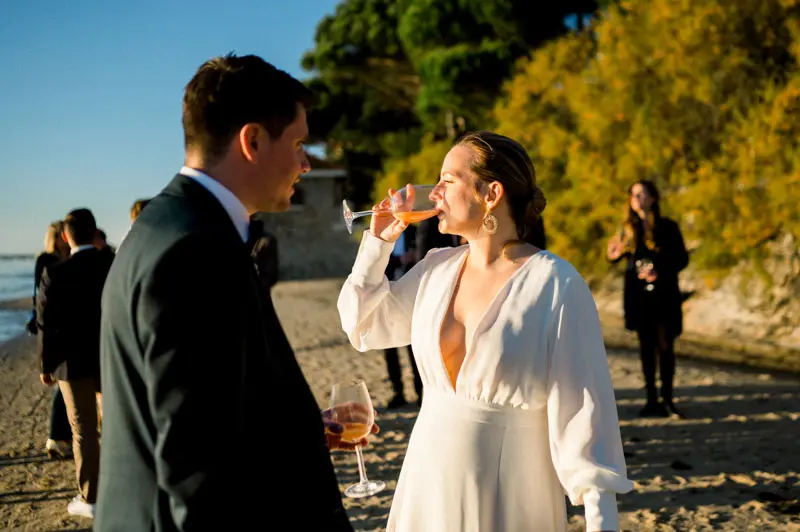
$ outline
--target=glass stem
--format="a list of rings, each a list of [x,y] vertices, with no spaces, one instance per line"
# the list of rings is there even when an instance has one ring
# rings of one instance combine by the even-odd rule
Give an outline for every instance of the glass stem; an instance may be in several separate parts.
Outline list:
[[[361,446],[356,444],[355,451],[357,456],[358,468],[359,470],[360,484],[366,484],[368,480],[365,472],[365,468],[361,451]]]

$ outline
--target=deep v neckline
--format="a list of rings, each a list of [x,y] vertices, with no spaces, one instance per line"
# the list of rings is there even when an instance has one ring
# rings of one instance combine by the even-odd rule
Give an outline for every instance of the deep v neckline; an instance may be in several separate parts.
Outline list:
[[[489,304],[484,310],[476,324],[467,343],[467,337],[465,328],[464,344],[465,354],[453,383],[450,379],[444,359],[441,345],[442,331],[444,321],[453,302],[456,287],[463,275],[469,253],[468,247],[459,259],[455,275],[451,280],[444,298],[446,305],[438,318],[437,335],[436,342],[439,362],[451,391],[456,394],[462,372],[469,359],[476,336],[490,310],[493,308],[501,294],[505,292],[515,278],[532,262],[534,258],[546,251],[541,249],[529,257],[525,261],[517,270],[512,273],[495,294]]]

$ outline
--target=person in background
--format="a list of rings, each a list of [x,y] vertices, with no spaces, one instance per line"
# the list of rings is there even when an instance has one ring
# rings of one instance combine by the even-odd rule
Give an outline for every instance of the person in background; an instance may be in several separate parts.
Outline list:
[[[62,238],[63,228],[63,222],[59,220],[51,223],[47,229],[44,242],[44,250],[37,256],[34,271],[34,278],[33,307],[30,320],[26,326],[29,333],[33,335],[38,334],[38,328],[36,324],[36,309],[38,289],[43,273],[47,268],[64,260],[69,257],[69,247],[66,241]],[[50,458],[67,458],[71,453],[72,435],[62,394],[59,388],[56,386],[52,395],[49,434],[45,447],[46,452]]]
[[[127,231],[120,240],[119,245],[121,246],[131,229],[133,225],[136,220],[140,215],[143,210],[151,200],[151,198],[137,199],[132,205],[129,211],[130,221],[130,225]]]
[[[433,249],[449,247],[456,247],[462,244],[459,237],[455,235],[445,234],[441,233],[438,228],[439,218],[435,217],[424,220],[418,224],[415,237],[415,249],[416,253],[415,258],[415,263],[420,261]]]
[[[623,297],[626,329],[638,332],[641,360],[646,386],[646,404],[639,414],[644,417],[684,416],[674,405],[674,386],[675,364],[674,341],[682,333],[682,299],[678,282],[678,273],[688,265],[689,258],[678,223],[661,215],[659,201],[660,195],[653,181],[643,180],[635,183],[629,188],[629,197],[623,228],[608,242],[607,259],[613,263],[627,258]],[[661,401],[656,388],[656,358],[660,361]]]
[[[64,220],[64,234],[72,252],[69,258],[46,269],[43,274],[37,299],[38,351],[41,364],[40,378],[43,384],[51,385],[57,382],[63,396],[72,433],[73,450],[79,494],[68,504],[68,514],[92,518],[94,514],[94,506],[97,496],[100,450],[99,444],[97,395],[100,391],[100,344],[101,296],[112,261],[110,257],[95,248],[94,241],[97,229],[93,214],[87,208],[72,210]]]
[[[388,279],[395,281],[416,263],[416,252],[414,248],[416,227],[410,226],[406,233],[401,234],[395,243],[385,273]],[[384,356],[387,368],[387,373],[393,389],[393,396],[387,403],[387,409],[399,409],[407,404],[404,393],[404,387],[398,349],[397,347],[391,347],[384,350]],[[421,407],[423,392],[422,382],[411,345],[405,346],[408,353],[414,377],[414,386],[417,397],[417,404]]]
[[[109,256],[113,259],[115,252],[112,246],[107,243],[107,235],[103,229],[98,228],[93,243],[96,249]]]
[[[136,220],[143,210],[151,200],[150,198],[145,198],[143,199],[139,199],[134,202],[131,207],[130,212],[130,219],[132,224]]]

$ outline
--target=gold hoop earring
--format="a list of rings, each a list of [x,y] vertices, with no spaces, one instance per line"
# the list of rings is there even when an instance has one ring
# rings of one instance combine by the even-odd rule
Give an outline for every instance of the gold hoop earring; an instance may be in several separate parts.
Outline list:
[[[486,215],[483,221],[483,227],[487,233],[492,235],[496,233],[498,229],[499,225],[498,219],[492,214],[490,213]]]

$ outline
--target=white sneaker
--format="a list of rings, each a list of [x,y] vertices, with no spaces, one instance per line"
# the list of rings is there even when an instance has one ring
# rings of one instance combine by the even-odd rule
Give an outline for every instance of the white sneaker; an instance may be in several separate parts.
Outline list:
[[[68,505],[67,510],[70,515],[80,516],[89,518],[93,518],[95,505],[94,504],[90,504],[84,501],[81,496],[76,496]]]
[[[46,443],[46,451],[50,459],[65,459],[72,455],[72,449],[70,443],[63,441],[57,441],[49,438]]]

